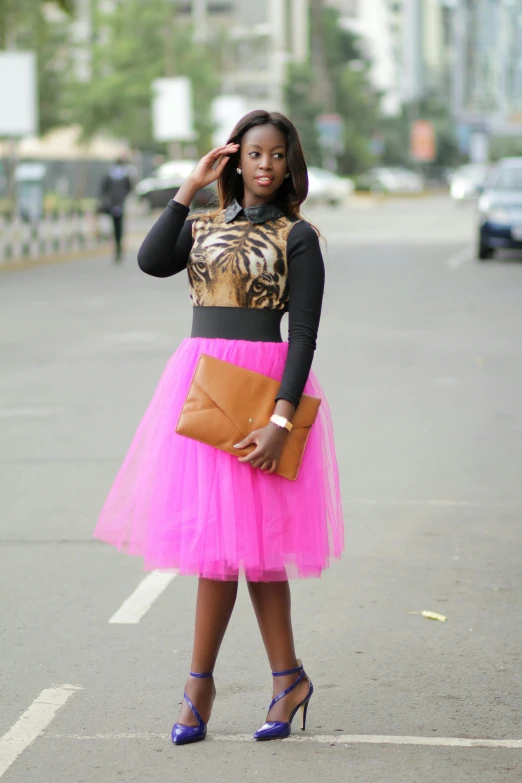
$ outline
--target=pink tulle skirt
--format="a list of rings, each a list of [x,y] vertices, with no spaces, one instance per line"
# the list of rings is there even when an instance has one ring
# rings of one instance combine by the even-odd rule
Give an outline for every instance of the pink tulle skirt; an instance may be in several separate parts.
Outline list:
[[[202,338],[190,338],[183,341],[169,361],[151,402],[138,428],[129,451],[109,494],[93,536],[130,554],[144,557],[145,569],[167,569],[217,580],[237,579],[242,573],[250,581],[276,581],[294,577],[317,577],[328,565],[331,557],[339,557],[343,548],[343,521],[331,418],[327,403],[315,376],[311,372],[305,391],[322,399],[318,418],[313,425],[298,478],[295,482],[251,468],[233,456],[177,434],[175,429],[200,354],[205,353],[281,380],[289,344]]]

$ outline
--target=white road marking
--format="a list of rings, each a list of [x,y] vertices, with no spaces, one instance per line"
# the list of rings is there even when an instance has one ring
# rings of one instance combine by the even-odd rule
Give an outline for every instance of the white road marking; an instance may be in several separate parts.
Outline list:
[[[457,269],[466,263],[472,260],[474,251],[472,246],[466,246],[451,256],[446,262],[449,269],[453,271]]]
[[[7,733],[0,738],[0,778],[30,744],[34,742],[37,738],[51,722],[57,712],[67,701],[76,690],[81,690],[80,686],[65,684],[60,686],[43,690],[37,698]]]
[[[153,571],[145,577],[134,591],[123,603],[116,613],[109,619],[109,623],[116,624],[137,624],[150,608],[155,600],[159,597],[177,574],[159,571]]]
[[[293,742],[343,745],[348,744],[408,745],[413,745],[430,747],[485,748],[522,749],[522,740],[508,739],[504,740],[492,739],[480,739],[440,737],[404,736],[370,735],[345,735],[341,734],[327,735],[302,735],[294,734],[283,742]],[[132,733],[127,734],[98,734],[92,735],[64,734],[46,735],[50,739],[67,739],[89,741],[104,740],[151,740],[155,739],[170,740],[169,735],[162,733]],[[253,742],[253,734],[224,735],[212,734],[207,737],[214,741],[237,742]]]

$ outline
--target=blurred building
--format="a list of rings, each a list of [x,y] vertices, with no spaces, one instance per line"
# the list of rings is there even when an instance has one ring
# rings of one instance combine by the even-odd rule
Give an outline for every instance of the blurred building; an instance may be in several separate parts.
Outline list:
[[[371,72],[374,86],[383,93],[382,108],[386,114],[397,114],[403,104],[414,105],[425,97],[434,97],[449,106],[462,126],[491,132],[519,132],[522,118],[522,0],[323,0],[324,4],[338,9],[342,25],[359,35],[366,54],[373,63]],[[178,19],[193,24],[196,39],[203,42],[220,35],[226,38],[222,61],[222,91],[224,95],[240,97],[249,105],[283,109],[287,65],[291,62],[305,62],[309,55],[309,17],[312,0],[172,0]],[[80,79],[89,80],[92,40],[92,16],[96,8],[107,11],[126,0],[75,0],[76,12],[73,28],[75,68]]]
[[[248,101],[274,109],[282,109],[287,63],[291,61],[303,62],[308,57],[309,23],[309,0],[179,0],[173,3],[173,10],[180,22],[193,24],[195,39],[202,42],[226,32],[227,44],[223,59],[223,90],[226,94],[241,95]],[[90,64],[92,40],[92,16],[96,7],[109,12],[120,0],[75,0],[75,20],[73,26],[73,34],[76,45],[75,63],[78,79],[86,81],[90,79]]]
[[[205,41],[212,30],[228,27],[234,20],[236,5],[236,0],[180,0],[177,6],[177,14],[181,17],[185,17],[186,21],[191,21],[194,26],[196,39]]]
[[[185,12],[191,14],[197,37],[202,41],[215,30],[214,22],[226,15],[228,40],[226,56],[223,63],[223,90],[225,94],[240,95],[253,105],[262,105],[270,109],[282,109],[284,104],[284,87],[286,79],[286,67],[289,62],[303,62],[308,56],[309,23],[309,0],[230,0],[226,2],[213,2],[209,0],[191,0],[184,3]]]
[[[454,25],[456,45],[456,57],[454,102],[455,112],[460,121],[485,132],[522,134],[522,0],[457,0],[454,11]]]
[[[79,81],[89,81],[91,77],[91,56],[93,37],[93,18],[97,11],[109,13],[115,9],[117,5],[126,0],[74,0],[74,13],[71,28],[72,39],[75,45],[74,52],[74,60],[76,75]],[[182,22],[193,22],[195,30],[195,38],[205,41],[211,30],[227,29],[235,18],[237,0],[180,0],[177,4],[172,0],[172,7]]]
[[[399,90],[401,103],[410,103],[418,101],[427,96],[436,96],[443,102],[451,105],[453,56],[453,37],[452,0],[390,0],[395,36],[395,49],[399,79]]]
[[[414,102],[429,94],[437,94],[443,101],[451,102],[452,32],[452,0],[327,0],[329,5],[340,10],[342,25],[358,34],[365,48],[365,53],[373,61],[372,74],[374,84],[383,94],[382,108],[385,114],[397,114],[402,104]]]

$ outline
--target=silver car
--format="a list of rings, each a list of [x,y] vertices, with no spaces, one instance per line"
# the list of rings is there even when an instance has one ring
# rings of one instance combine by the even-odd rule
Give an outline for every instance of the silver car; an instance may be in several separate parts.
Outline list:
[[[405,195],[421,193],[424,188],[423,180],[418,173],[402,167],[377,167],[366,172],[359,176],[357,180],[358,189],[376,194],[386,194],[384,193]]]
[[[328,170],[310,166],[308,170],[309,189],[307,203],[324,203],[334,206],[338,206],[346,202],[347,198],[354,192],[354,183],[351,179],[339,176]]]

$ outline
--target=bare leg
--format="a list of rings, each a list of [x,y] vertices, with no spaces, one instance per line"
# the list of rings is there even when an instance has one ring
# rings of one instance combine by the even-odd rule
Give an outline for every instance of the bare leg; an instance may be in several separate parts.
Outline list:
[[[295,668],[297,665],[291,619],[291,597],[288,581],[281,582],[248,582],[248,588],[272,671],[282,671]],[[306,697],[309,685],[305,678],[288,696],[281,700],[270,710],[267,720],[288,721],[291,710]],[[273,678],[273,696],[277,695],[295,682],[297,674]]]
[[[215,666],[219,650],[227,628],[236,600],[238,585],[237,581],[218,581],[200,578],[198,588],[194,642],[191,666],[191,671],[202,673],[212,672]],[[214,694],[214,678],[204,679],[189,678],[185,690],[206,723],[210,716]],[[183,701],[178,722],[184,725],[195,726],[197,722],[187,704]]]

